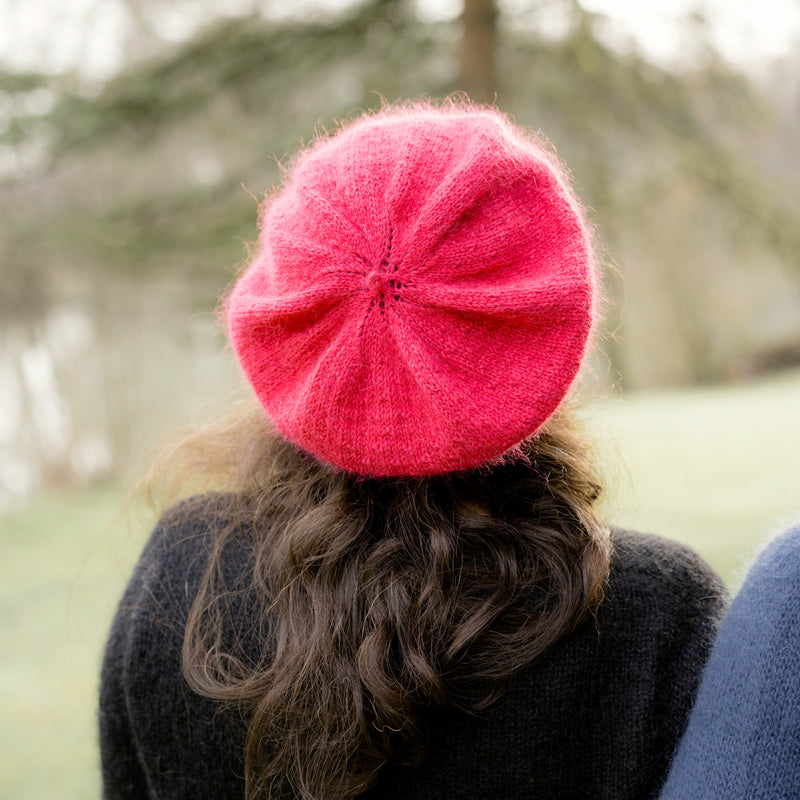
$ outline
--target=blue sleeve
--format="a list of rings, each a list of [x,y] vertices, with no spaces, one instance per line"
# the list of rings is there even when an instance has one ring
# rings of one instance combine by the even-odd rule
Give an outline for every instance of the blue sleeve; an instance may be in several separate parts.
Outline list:
[[[659,800],[797,800],[800,796],[800,524],[773,540],[756,560],[724,620],[705,671],[687,729],[675,757]]]

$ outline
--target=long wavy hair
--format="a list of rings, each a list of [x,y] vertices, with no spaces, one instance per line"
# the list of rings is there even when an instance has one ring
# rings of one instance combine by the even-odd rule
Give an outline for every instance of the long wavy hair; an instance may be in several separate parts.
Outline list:
[[[194,479],[201,474],[228,490],[215,505],[221,521],[205,574],[189,613],[183,648],[183,671],[190,688],[203,695],[243,706],[248,724],[245,758],[247,796],[253,800],[295,796],[308,800],[355,798],[377,783],[386,765],[416,765],[425,754],[428,711],[446,705],[479,714],[499,696],[506,681],[579,624],[599,604],[610,563],[609,534],[593,510],[600,489],[587,458],[587,447],[562,412],[512,457],[478,470],[423,479],[369,480],[328,468],[274,434],[260,409],[245,410],[227,421],[187,436],[160,459],[152,475]],[[224,549],[235,539],[246,540],[253,570],[236,579],[246,587],[248,618],[231,621],[231,587],[222,566]]]

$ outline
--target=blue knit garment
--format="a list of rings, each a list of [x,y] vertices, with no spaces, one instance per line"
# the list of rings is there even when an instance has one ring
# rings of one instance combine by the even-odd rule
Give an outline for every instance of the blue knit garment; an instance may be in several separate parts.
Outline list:
[[[774,539],[758,557],[725,618],[698,691],[696,702],[685,734],[676,754],[660,800],[798,800],[800,796],[800,524]]]

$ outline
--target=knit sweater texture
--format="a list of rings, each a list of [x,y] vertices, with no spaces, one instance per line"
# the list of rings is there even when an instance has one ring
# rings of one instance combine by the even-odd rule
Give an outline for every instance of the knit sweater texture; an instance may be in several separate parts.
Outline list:
[[[698,692],[697,701],[660,800],[797,800],[800,796],[800,524],[772,541],[756,560],[724,620]]]
[[[510,680],[500,700],[479,717],[452,710],[431,712],[429,750],[418,769],[391,769],[365,797],[371,800],[537,799],[546,800],[646,800],[657,795],[685,723],[724,605],[724,588],[698,555],[676,543],[651,536],[616,530],[611,574],[603,602],[595,615]],[[211,517],[201,512],[176,524],[161,523],[150,537],[121,602],[109,636],[102,670],[99,717],[104,799],[109,800],[189,800],[241,800],[244,796],[243,750],[246,728],[240,714],[192,692],[181,676],[181,646],[188,612],[206,566],[215,531]],[[246,537],[235,538],[224,552],[224,572],[233,582],[246,570],[251,553]]]

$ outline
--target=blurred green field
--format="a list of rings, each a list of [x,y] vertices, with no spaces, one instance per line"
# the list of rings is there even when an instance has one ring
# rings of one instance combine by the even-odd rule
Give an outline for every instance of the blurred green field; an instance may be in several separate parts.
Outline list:
[[[47,493],[17,511],[0,516],[0,539],[3,555],[0,577],[0,613],[2,617],[0,789],[1,800],[36,800],[55,797],[76,800],[99,797],[98,760],[95,738],[95,696],[101,649],[111,615],[152,519],[125,512],[122,487],[109,485],[90,489]],[[759,383],[733,388],[646,394],[592,403],[581,411],[596,442],[606,481],[605,512],[611,521],[679,539],[698,549],[731,585],[762,541],[800,513],[800,371]]]
[[[583,413],[595,439],[607,491],[605,501],[605,517],[615,523],[677,539],[697,549],[723,577],[733,590],[761,543],[791,522],[800,519],[800,371],[794,370],[760,382],[729,388],[711,388],[643,394],[602,401],[586,408]]]

